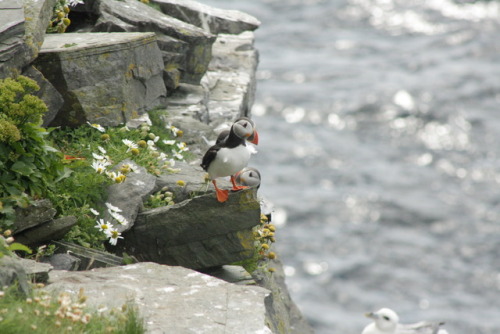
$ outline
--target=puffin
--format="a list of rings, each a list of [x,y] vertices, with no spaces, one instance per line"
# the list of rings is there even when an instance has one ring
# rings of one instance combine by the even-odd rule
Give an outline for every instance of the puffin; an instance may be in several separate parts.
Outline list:
[[[229,133],[222,138],[214,145],[209,148],[202,159],[201,167],[207,172],[215,188],[217,200],[224,203],[228,198],[228,190],[223,190],[217,187],[216,179],[222,177],[231,176],[231,181],[233,186],[231,190],[236,191],[247,188],[246,186],[239,186],[236,184],[234,174],[246,167],[250,158],[251,154],[247,147],[247,140],[256,145],[258,144],[258,134],[254,127],[254,123],[247,118],[239,118],[234,122],[229,131]]]
[[[413,324],[399,324],[399,318],[396,312],[388,308],[383,308],[377,311],[364,314],[368,317],[374,319],[374,321],[365,327],[361,334],[449,334],[446,330],[440,328],[440,326],[444,324],[443,322],[431,322],[423,321]]]
[[[223,142],[228,138],[231,129],[227,129],[220,132],[216,140],[215,144],[219,144]],[[252,135],[247,138],[247,141],[254,143],[254,141],[258,142],[258,133],[255,131]],[[239,121],[244,120],[249,122],[253,128],[255,130],[255,124],[252,120],[246,117],[241,117],[237,119],[236,119],[234,123],[238,122]],[[257,136],[257,139],[254,138]]]
[[[251,167],[246,167],[236,173],[235,177],[236,183],[240,184],[240,185],[258,189],[260,187],[261,179],[261,175],[259,171],[255,168]]]

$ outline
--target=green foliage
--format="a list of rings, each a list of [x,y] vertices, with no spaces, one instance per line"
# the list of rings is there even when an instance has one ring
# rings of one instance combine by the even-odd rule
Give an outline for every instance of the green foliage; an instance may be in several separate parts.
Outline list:
[[[40,88],[35,81],[23,76],[0,80],[0,227],[6,229],[12,225],[15,207],[24,207],[29,204],[28,195],[32,197],[43,197],[64,174],[64,168],[61,162],[61,155],[47,143],[46,138],[50,132],[40,126],[43,114],[47,111],[47,107],[42,100],[31,94]]]
[[[21,296],[15,291],[15,287],[12,287],[0,292],[0,334],[50,333],[106,333],[129,334],[141,334],[146,332],[143,320],[139,317],[137,309],[133,306],[127,304],[118,309],[114,309],[108,312],[101,313],[94,309],[87,307],[85,303],[87,299],[82,289],[76,297],[64,292],[54,297],[41,289],[35,289],[32,295],[27,298]]]

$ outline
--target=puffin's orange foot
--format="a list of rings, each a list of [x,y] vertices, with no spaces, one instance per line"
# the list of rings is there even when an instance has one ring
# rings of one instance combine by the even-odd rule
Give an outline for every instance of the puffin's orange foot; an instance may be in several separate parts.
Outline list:
[[[245,189],[247,189],[250,187],[246,186],[232,186],[234,187],[230,190],[235,191],[237,191]]]
[[[229,196],[229,191],[227,190],[222,190],[217,188],[216,191],[216,196],[218,201],[222,203],[223,202],[227,201]]]

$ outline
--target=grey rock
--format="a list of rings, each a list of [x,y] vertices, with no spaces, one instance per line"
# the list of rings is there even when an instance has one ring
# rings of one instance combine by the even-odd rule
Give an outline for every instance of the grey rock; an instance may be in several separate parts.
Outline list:
[[[180,62],[172,62],[164,65],[169,70],[176,69],[180,71],[180,80],[185,83],[198,84],[206,71],[211,57],[211,47],[216,37],[199,28],[168,16],[136,0],[125,0],[121,1],[109,0],[100,0],[96,2],[96,11],[99,16],[93,31],[149,31],[181,41],[187,44],[179,43],[179,47],[172,49],[166,46],[162,37],[158,38],[164,42],[159,44],[162,51],[169,54],[176,53]],[[181,45],[185,47],[185,51],[180,49],[182,49]]]
[[[209,275],[223,280],[227,282],[242,285],[255,285],[256,283],[253,278],[243,267],[236,265],[226,265],[218,267],[212,268],[208,270],[202,272]]]
[[[122,210],[119,214],[123,216],[128,222],[128,224],[119,224],[106,209],[104,213],[104,220],[111,222],[119,232],[123,232],[129,230],[133,225],[138,213],[143,208],[143,203],[147,198],[154,191],[156,183],[156,177],[148,173],[144,167],[139,166],[134,162],[128,159],[116,164],[118,168],[124,165],[132,166],[133,172],[129,173],[125,181],[121,183],[109,186],[107,190],[108,195],[106,202]]]
[[[210,122],[213,126],[221,124],[224,120],[233,119],[242,116],[246,116],[250,117],[250,112],[254,101],[256,86],[256,80],[255,75],[258,62],[258,54],[254,47],[254,34],[251,32],[246,32],[239,35],[219,35],[213,47],[213,57],[209,66],[209,70],[202,81],[203,85],[209,89],[209,101],[207,107],[209,111],[209,116]]]
[[[121,267],[97,269],[85,272],[51,271],[49,284],[44,289],[52,293],[66,291],[76,296],[82,287],[87,297],[87,305],[97,307],[118,308],[130,302],[137,307],[140,315],[144,320],[147,333],[174,333],[178,334],[201,333],[219,334],[228,333],[236,334],[253,333],[271,334],[266,324],[264,303],[269,291],[260,287],[235,285],[182,267],[173,267],[151,263],[140,263]]]
[[[14,71],[20,69],[26,63],[29,58],[29,52],[24,40],[25,25],[23,5],[21,0],[0,0],[0,78],[4,78],[13,74]]]
[[[15,235],[16,241],[22,244],[32,247],[38,246],[45,243],[63,238],[68,231],[77,223],[77,219],[73,216],[68,216],[53,220],[51,220],[43,224],[27,229]]]
[[[54,218],[56,211],[53,207],[52,203],[46,199],[35,201],[32,204],[25,208],[16,208],[16,218],[14,222],[14,226],[13,230],[14,234],[16,234],[35,226],[48,222]]]
[[[18,258],[18,262],[24,269],[30,281],[40,283],[45,283],[48,281],[49,273],[53,268],[50,264],[38,262],[34,260]]]
[[[110,253],[94,249],[83,247],[69,242],[61,241],[52,242],[56,245],[58,252],[70,255],[79,259],[79,266],[74,270],[88,270],[96,268],[110,267],[119,266],[124,263],[123,258]]]
[[[162,12],[187,23],[194,25],[214,34],[224,33],[227,34],[239,34],[248,30],[254,30],[258,28],[260,23],[255,17],[236,10],[227,10],[211,7],[195,1],[189,0],[152,0],[153,3],[159,5]]]
[[[51,125],[79,126],[87,121],[105,126],[116,126],[138,117],[146,111],[165,103],[166,89],[163,82],[163,64],[154,33],[64,33],[66,34],[47,35],[35,65],[66,99],[61,110]]]
[[[178,265],[194,269],[199,269],[228,264],[247,259],[252,257],[255,251],[252,228],[260,222],[260,207],[255,198],[255,192],[250,189],[230,194],[229,200],[223,203],[218,202],[213,194],[196,197],[173,205],[144,211],[139,214],[133,228],[123,235],[124,239],[118,245],[120,250],[134,256],[140,261],[151,261],[163,264]]]
[[[52,14],[52,10],[56,0],[0,0],[0,79],[20,72],[25,66],[33,61],[36,57],[43,41],[45,31]]]
[[[313,334],[313,330],[296,305],[291,298],[285,280],[285,276],[281,260],[276,259],[272,260],[267,260],[263,263],[261,262],[257,269],[251,275],[259,286],[269,289],[272,293],[266,301],[266,306],[270,328],[272,329],[273,333],[279,333],[281,328],[287,328],[286,333],[295,334]],[[274,268],[273,272],[268,271],[269,268]]]
[[[78,257],[68,254],[64,253],[59,253],[42,259],[42,261],[51,265],[53,269],[58,270],[75,271],[79,269],[81,261]]]
[[[35,95],[44,101],[48,108],[47,113],[43,115],[43,122],[42,126],[47,127],[53,120],[63,105],[64,101],[63,97],[59,93],[49,81],[37,70],[32,66],[31,66],[22,73],[26,76],[36,81],[40,88],[40,89]]]
[[[30,295],[31,289],[30,285],[28,283],[28,277],[24,268],[20,263],[18,258],[14,256],[4,256],[0,258],[0,287],[9,286],[17,284],[17,288],[19,293],[25,296]],[[0,242],[4,241],[2,236],[1,238]]]
[[[26,44],[29,48],[31,57],[31,61],[36,58],[43,43],[45,37],[45,33],[53,13],[53,9],[57,1],[58,0],[23,0],[24,6],[25,24],[26,28],[24,40]]]

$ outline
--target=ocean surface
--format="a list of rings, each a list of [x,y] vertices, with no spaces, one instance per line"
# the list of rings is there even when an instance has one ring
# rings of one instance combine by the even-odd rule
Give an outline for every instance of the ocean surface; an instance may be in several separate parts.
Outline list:
[[[260,135],[259,153],[252,158],[251,165],[261,171],[263,180],[260,194],[275,205],[274,222],[278,227],[276,248],[284,264],[292,297],[318,334],[357,334],[370,322],[363,313],[383,307],[393,308],[405,323],[427,320],[442,320],[450,334],[500,333],[500,1],[398,0],[200,0],[215,7],[241,10],[258,18],[263,23],[256,33],[256,46],[260,53],[257,94],[253,112]]]

